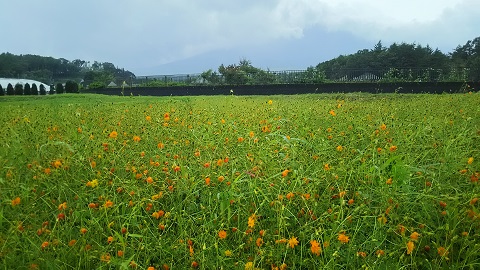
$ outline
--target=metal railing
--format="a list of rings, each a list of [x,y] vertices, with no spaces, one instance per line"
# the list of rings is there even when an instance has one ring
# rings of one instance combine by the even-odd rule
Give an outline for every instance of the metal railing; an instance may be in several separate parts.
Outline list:
[[[446,70],[442,69],[424,68],[396,68],[374,69],[337,69],[321,70],[314,68],[310,68],[306,70],[261,71],[256,73],[251,73],[239,72],[228,77],[222,75],[217,73],[210,74],[210,78],[198,73],[193,74],[158,75],[144,76],[138,76],[130,81],[131,86],[166,85],[199,85],[244,84],[290,84],[313,83],[336,82],[442,82],[454,82],[475,81],[476,75],[468,69],[462,68],[450,69]]]

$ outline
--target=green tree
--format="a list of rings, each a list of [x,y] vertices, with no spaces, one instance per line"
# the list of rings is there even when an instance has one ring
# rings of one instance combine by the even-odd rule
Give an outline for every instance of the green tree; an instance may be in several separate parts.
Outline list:
[[[89,84],[88,87],[90,89],[101,89],[106,88],[106,84],[101,82],[93,82]]]
[[[18,82],[15,86],[15,95],[23,95],[23,85],[19,83]]]
[[[42,83],[40,86],[40,92],[39,90],[40,95],[46,95],[46,90],[44,85]]]
[[[9,95],[14,95],[15,93],[14,88],[10,82],[7,86],[7,89],[6,94]]]
[[[0,96],[4,96],[5,94],[3,87],[2,87],[0,83]]]
[[[65,92],[68,93],[77,93],[79,92],[78,89],[79,88],[77,83],[73,81],[70,80],[65,83]]]
[[[24,86],[24,95],[31,95],[31,87],[29,83],[26,83]]]
[[[31,94],[34,95],[38,95],[38,89],[36,83],[33,83],[31,89]]]
[[[64,87],[62,83],[57,83],[55,89],[55,93],[59,94],[63,94],[65,91]]]

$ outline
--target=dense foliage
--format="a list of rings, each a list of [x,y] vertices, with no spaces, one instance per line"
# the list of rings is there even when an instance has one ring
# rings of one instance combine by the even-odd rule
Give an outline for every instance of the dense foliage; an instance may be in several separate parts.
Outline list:
[[[86,61],[78,59],[72,61],[62,58],[58,59],[51,57],[46,57],[28,54],[24,55],[16,55],[9,53],[2,53],[0,56],[0,77],[9,78],[26,78],[43,82],[49,84],[64,83],[69,80],[71,80],[79,82],[83,80],[87,85],[93,82],[98,82],[106,84],[112,81],[118,82],[129,81],[136,76],[132,72],[123,69],[117,68],[114,64],[106,62],[102,63],[96,61],[92,64]]]
[[[459,45],[453,52],[446,54],[437,49],[432,49],[429,45],[425,46],[419,44],[395,43],[386,48],[380,40],[372,49],[362,49],[356,53],[337,57],[301,71],[288,71],[276,72],[266,71],[252,66],[251,62],[247,60],[241,60],[239,64],[225,65],[220,65],[217,72],[210,69],[200,75],[201,83],[212,84],[261,84],[284,83],[317,83],[337,81],[344,82],[351,81],[355,82],[364,81],[396,82],[417,81],[480,81],[480,36],[472,41],[468,41],[464,46]]]

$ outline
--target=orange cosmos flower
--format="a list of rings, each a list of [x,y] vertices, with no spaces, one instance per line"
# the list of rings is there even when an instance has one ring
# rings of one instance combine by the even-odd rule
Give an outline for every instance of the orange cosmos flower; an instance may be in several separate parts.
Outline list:
[[[411,236],[410,234],[410,239],[414,241],[417,241],[419,236],[420,236],[420,234],[416,232],[412,232]]]
[[[387,127],[386,126],[383,122],[382,125],[380,127],[381,130],[386,130]]]
[[[395,152],[397,150],[397,146],[393,145],[389,148],[390,152]]]
[[[227,236],[227,232],[224,230],[220,230],[218,233],[218,237],[221,239],[225,239]]]
[[[76,244],[77,240],[73,239],[70,241],[69,240],[68,246],[72,247],[73,246]]]
[[[330,115],[335,116],[336,116],[336,114],[334,110],[330,110],[329,113]]]
[[[286,198],[289,200],[293,198],[295,196],[294,193],[290,192],[287,194],[286,193]]]
[[[108,208],[113,207],[114,203],[112,201],[108,200],[107,200],[104,205],[105,208]]]
[[[478,200],[478,198],[473,198],[472,201],[471,199],[469,204],[472,205],[476,204],[476,203]]]
[[[49,242],[47,241],[46,241],[41,244],[41,248],[42,250],[48,247],[49,246]]]
[[[338,151],[339,152],[343,151],[343,146],[339,145],[336,147],[337,152]]]
[[[112,131],[109,135],[110,138],[117,138],[118,134],[116,131]]]
[[[449,253],[447,249],[443,247],[438,247],[437,249],[437,253],[442,257],[446,257]]]
[[[315,240],[311,240],[310,242],[311,246],[310,249],[312,253],[313,254],[317,256],[319,256],[322,251],[322,250],[319,243]]]
[[[365,252],[361,251],[359,251],[358,253],[357,251],[357,256],[365,258],[367,254]]]
[[[299,243],[296,237],[293,237],[288,240],[288,245],[291,247],[289,248],[294,248],[295,246],[299,244]]]
[[[349,237],[343,233],[339,234],[337,239],[342,243],[345,244],[349,242]]]
[[[411,254],[413,251],[415,247],[414,243],[411,241],[409,241],[406,246],[407,246],[407,254]]]
[[[145,117],[147,121],[151,121],[152,117],[151,119],[151,116],[147,116]]]
[[[285,170],[281,173],[282,177],[286,177],[289,173],[290,171],[287,169]]]
[[[439,204],[442,208],[446,208],[447,204],[446,202],[440,201]]]
[[[263,239],[259,237],[260,238],[257,238],[256,242],[256,246],[258,247],[262,247],[261,246],[263,243]]]
[[[58,206],[58,210],[63,210],[67,209],[67,204],[68,203],[64,202]]]
[[[11,205],[14,206],[18,205],[22,202],[21,201],[20,197],[17,197],[11,201]]]
[[[133,136],[133,141],[138,142],[142,139],[138,136]]]
[[[53,167],[54,167],[58,169],[59,168],[62,166],[62,162],[60,160],[56,160],[52,163]]]
[[[385,255],[385,251],[384,251],[380,249],[376,251],[377,258],[378,257]]]

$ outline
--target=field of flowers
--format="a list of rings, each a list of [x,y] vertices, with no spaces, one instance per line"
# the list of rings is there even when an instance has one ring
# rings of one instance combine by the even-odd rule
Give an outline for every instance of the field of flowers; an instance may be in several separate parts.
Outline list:
[[[377,269],[478,269],[480,265],[480,209],[478,179],[480,175],[480,93],[445,95],[394,95],[346,94],[283,96],[139,97],[112,97],[96,95],[64,95],[40,97],[3,97],[0,102],[0,265],[5,269]]]

